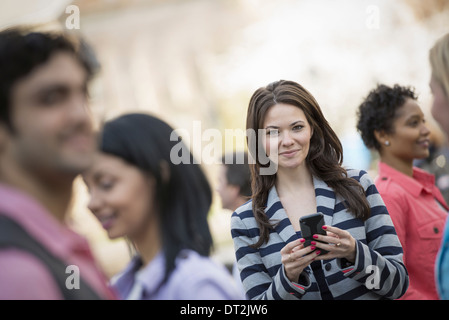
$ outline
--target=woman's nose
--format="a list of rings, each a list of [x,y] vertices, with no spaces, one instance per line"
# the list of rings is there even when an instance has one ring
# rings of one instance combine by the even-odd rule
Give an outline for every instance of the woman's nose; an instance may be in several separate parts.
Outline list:
[[[281,142],[282,145],[287,146],[293,144],[293,140],[292,137],[291,137],[289,132],[284,132],[281,137],[282,141]]]
[[[89,210],[93,213],[95,213],[98,209],[99,211],[100,205],[100,199],[92,192],[90,195],[90,200],[89,198],[88,206],[87,206]]]
[[[430,130],[428,128],[425,124],[423,124],[421,130],[421,135],[428,136],[430,134]]]

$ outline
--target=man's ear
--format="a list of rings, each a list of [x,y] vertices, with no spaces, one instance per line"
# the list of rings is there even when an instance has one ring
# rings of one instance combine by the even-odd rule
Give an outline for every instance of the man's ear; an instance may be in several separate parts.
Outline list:
[[[6,124],[0,121],[0,154],[5,150],[9,139],[10,133],[10,132]]]

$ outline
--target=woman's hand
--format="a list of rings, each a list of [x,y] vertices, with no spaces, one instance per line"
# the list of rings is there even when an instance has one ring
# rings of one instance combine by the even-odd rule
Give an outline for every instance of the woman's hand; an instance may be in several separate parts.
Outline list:
[[[340,229],[336,227],[327,226],[323,226],[323,229],[327,231],[327,235],[313,235],[313,238],[320,241],[313,241],[312,244],[313,245],[329,252],[327,254],[316,257],[316,260],[326,260],[336,258],[345,258],[349,261],[353,263],[355,262],[356,252],[356,241],[348,231]],[[326,243],[318,242],[322,241]]]
[[[317,246],[309,246],[304,248],[305,239],[302,238],[291,242],[284,246],[281,250],[282,261],[287,278],[292,282],[298,282],[299,276],[306,267],[316,259],[320,252],[320,250],[315,250]]]

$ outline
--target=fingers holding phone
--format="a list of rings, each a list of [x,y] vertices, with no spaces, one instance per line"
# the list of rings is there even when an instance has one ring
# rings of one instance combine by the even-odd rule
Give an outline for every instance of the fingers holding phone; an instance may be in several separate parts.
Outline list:
[[[312,235],[319,234],[326,235],[326,231],[322,228],[324,225],[324,215],[321,213],[315,213],[313,214],[307,215],[300,218],[299,221],[302,236],[305,240],[304,246],[315,246],[319,240]],[[328,252],[322,248],[320,254],[323,255]]]
[[[305,268],[312,263],[321,251],[314,246],[310,246],[304,247],[305,239],[301,237],[301,239],[296,240],[289,243],[281,249],[282,263],[284,267],[285,272],[288,279],[293,282],[297,282],[300,275]]]
[[[329,252],[316,258],[316,260],[326,260],[336,258],[346,258],[348,261],[353,262],[355,261],[356,251],[356,241],[348,231],[333,227],[325,225],[321,228],[326,231],[326,235],[319,234],[315,234],[312,236],[316,241],[315,246]]]

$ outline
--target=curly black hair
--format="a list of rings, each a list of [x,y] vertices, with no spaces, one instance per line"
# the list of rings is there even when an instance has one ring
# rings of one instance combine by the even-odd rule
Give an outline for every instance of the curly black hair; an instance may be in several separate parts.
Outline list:
[[[413,87],[405,87],[395,84],[392,88],[383,84],[378,84],[376,88],[369,92],[368,96],[364,100],[359,107],[357,113],[357,129],[360,134],[366,146],[371,149],[373,148],[379,151],[381,146],[375,137],[374,131],[384,131],[387,133],[393,133],[393,122],[396,117],[398,109],[403,106],[407,98],[417,100],[417,96]]]

